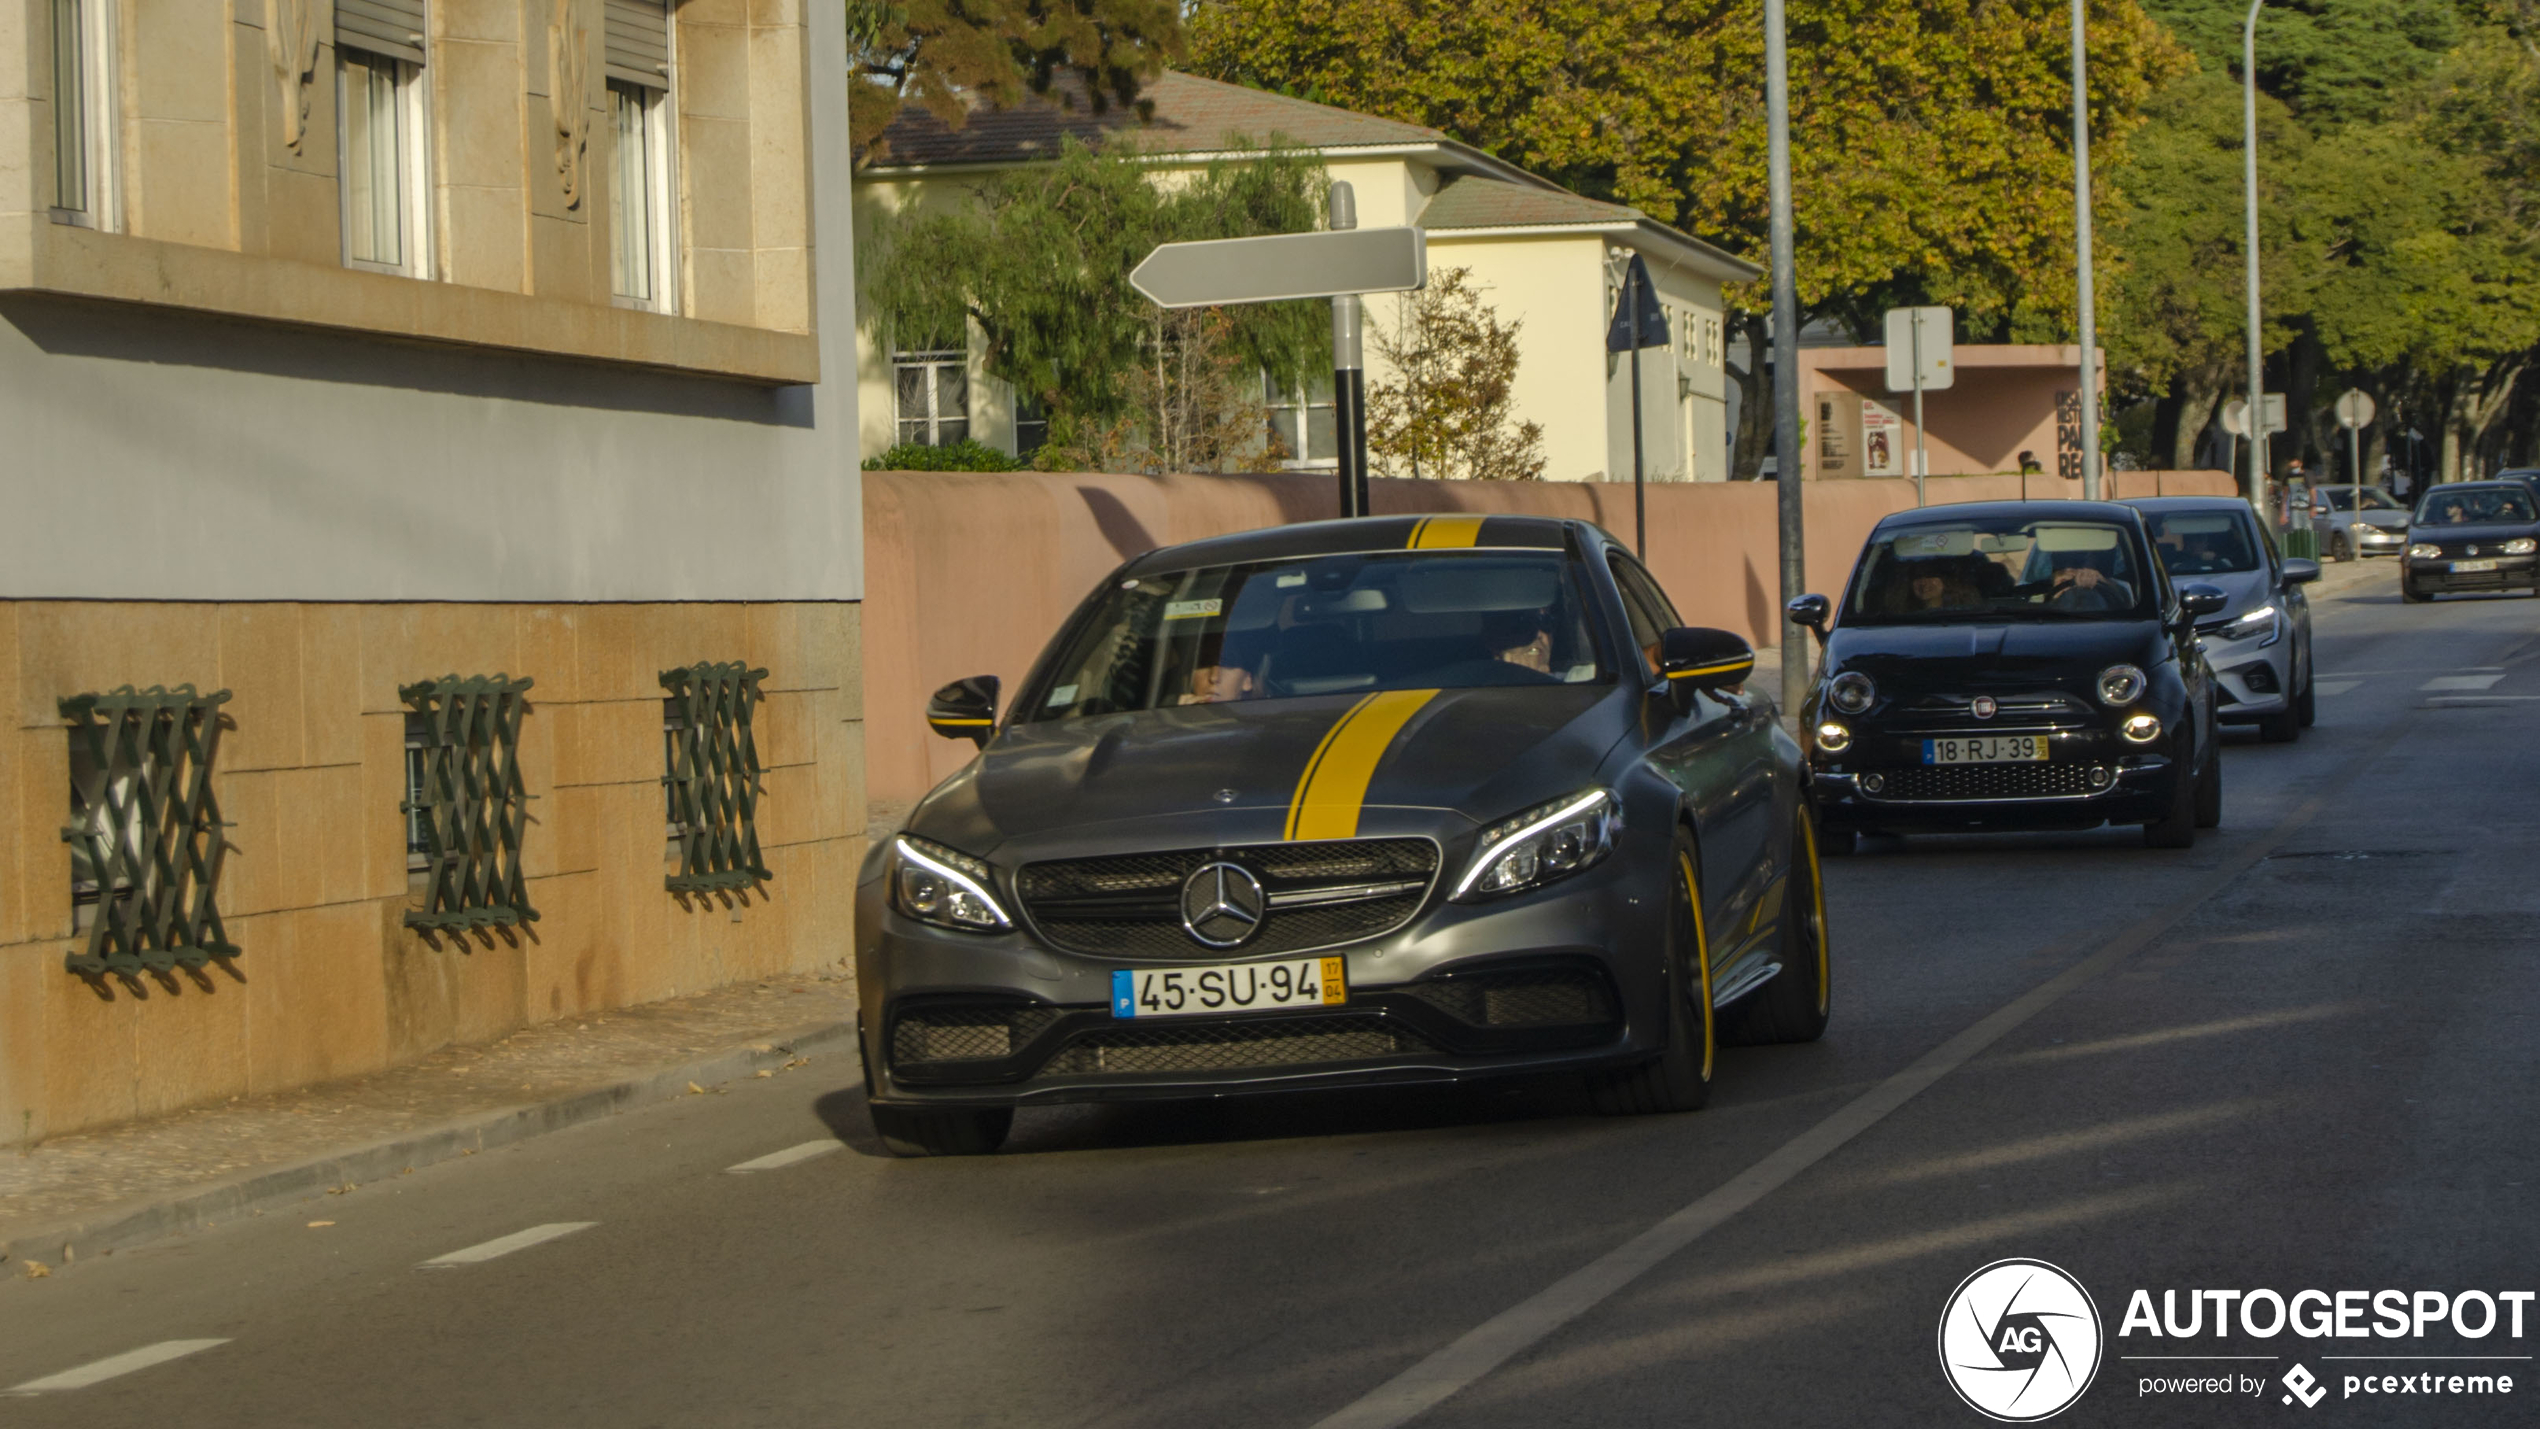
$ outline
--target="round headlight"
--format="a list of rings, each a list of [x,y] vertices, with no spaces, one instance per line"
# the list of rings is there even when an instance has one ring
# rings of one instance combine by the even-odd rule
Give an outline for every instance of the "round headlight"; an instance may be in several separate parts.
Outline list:
[[[2148,744],[2158,739],[2163,729],[2159,718],[2149,714],[2137,714],[2127,718],[2120,727],[2121,734],[2128,741],[2139,744]]]
[[[2132,703],[2141,697],[2147,686],[2146,677],[2140,669],[2130,664],[2118,664],[2100,672],[2097,683],[2098,695],[2103,704],[2113,707]]]
[[[2540,542],[2530,537],[2507,540],[2502,549],[2506,555],[2518,555],[2531,554],[2540,549]]]
[[[1848,672],[1836,677],[1829,686],[1828,701],[1832,706],[1843,713],[1857,715],[1869,709],[1876,697],[1876,687],[1869,677],[1858,672]]]
[[[2440,546],[2434,543],[2411,543],[2404,553],[2409,558],[2428,559],[2439,558],[2442,554]]]
[[[1850,746],[1853,737],[1848,728],[1840,723],[1826,722],[1816,727],[1815,736],[1817,748],[1826,753],[1839,753]]]

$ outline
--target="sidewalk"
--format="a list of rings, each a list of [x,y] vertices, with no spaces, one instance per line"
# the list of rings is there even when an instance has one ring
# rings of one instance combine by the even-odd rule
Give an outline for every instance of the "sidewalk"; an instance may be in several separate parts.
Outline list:
[[[829,1080],[855,1076],[853,983],[844,967],[528,1028],[496,1043],[448,1048],[403,1068],[269,1097],[248,1099],[0,1151],[0,1273],[33,1273],[27,1262],[51,1265],[182,1232],[348,1183],[358,1184],[689,1093],[690,1088],[818,1066]]]

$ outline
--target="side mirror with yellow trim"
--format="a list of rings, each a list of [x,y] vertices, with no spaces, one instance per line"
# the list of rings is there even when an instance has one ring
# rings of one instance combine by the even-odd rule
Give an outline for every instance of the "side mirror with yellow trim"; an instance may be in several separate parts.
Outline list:
[[[968,739],[983,747],[994,730],[1000,682],[995,675],[983,675],[956,680],[940,688],[930,699],[927,710],[927,721],[935,733],[946,738]]]
[[[1729,631],[1702,627],[1677,627],[1662,632],[1659,643],[1659,669],[1671,690],[1717,692],[1737,690],[1751,676],[1755,663],[1754,651],[1745,639]]]

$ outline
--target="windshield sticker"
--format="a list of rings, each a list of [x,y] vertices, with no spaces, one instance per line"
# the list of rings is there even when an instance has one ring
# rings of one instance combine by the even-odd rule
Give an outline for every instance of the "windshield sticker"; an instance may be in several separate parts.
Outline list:
[[[1075,703],[1079,688],[1078,684],[1068,684],[1054,688],[1046,701],[1047,707],[1059,707]]]
[[[1275,583],[1276,587],[1282,589],[1302,586],[1306,584],[1308,577],[1304,572],[1277,575]]]
[[[1171,601],[1167,603],[1164,616],[1165,620],[1211,617],[1221,615],[1223,599],[1212,599]]]

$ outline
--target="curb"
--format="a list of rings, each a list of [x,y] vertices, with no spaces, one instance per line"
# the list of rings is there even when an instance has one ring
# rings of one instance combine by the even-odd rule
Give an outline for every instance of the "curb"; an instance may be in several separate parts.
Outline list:
[[[855,1023],[852,1019],[811,1025],[773,1042],[766,1052],[748,1046],[632,1077],[548,1102],[471,1115],[340,1153],[240,1176],[156,1199],[128,1202],[73,1220],[8,1232],[0,1240],[0,1257],[15,1255],[22,1246],[61,1262],[135,1246],[196,1230],[280,1203],[340,1186],[385,1180],[412,1169],[523,1141],[686,1095],[690,1083],[709,1086],[742,1079],[804,1053],[854,1041]]]

